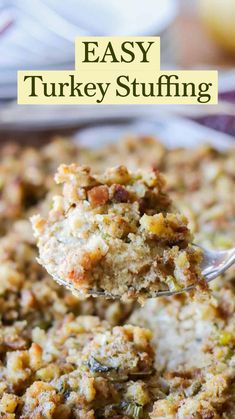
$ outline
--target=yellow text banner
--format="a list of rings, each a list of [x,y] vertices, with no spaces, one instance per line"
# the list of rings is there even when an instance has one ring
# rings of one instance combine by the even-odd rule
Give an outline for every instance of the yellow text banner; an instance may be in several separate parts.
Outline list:
[[[18,103],[21,104],[217,104],[218,80],[217,71],[153,71],[146,70],[138,71],[134,70],[122,71],[86,71],[18,71]]]

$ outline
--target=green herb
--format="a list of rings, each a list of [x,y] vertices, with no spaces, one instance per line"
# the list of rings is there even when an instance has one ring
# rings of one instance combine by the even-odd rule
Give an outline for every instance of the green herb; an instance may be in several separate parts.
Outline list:
[[[137,378],[139,379],[147,377],[153,374],[154,370],[152,369],[150,370],[144,371],[134,372],[129,374],[129,377],[132,378]]]
[[[140,419],[143,415],[143,407],[139,405],[132,403],[126,403],[126,407],[124,409],[125,413],[130,416],[134,418],[135,419]]]
[[[225,354],[224,361],[228,361],[232,358],[234,354],[234,350],[233,350],[230,348],[229,347],[226,356]]]
[[[51,320],[40,320],[36,323],[35,327],[39,327],[39,328],[44,330],[47,331],[51,326]]]
[[[194,381],[196,382],[193,382],[191,386],[184,390],[184,392],[186,396],[186,397],[190,397],[195,395],[200,391],[201,387],[201,383],[198,381]]]
[[[134,403],[129,403],[124,401],[119,404],[112,404],[103,408],[97,410],[96,413],[96,417],[98,418],[109,417],[111,418],[118,414],[124,413],[126,415],[133,418],[134,419],[141,419],[143,416],[143,407],[139,405]]]
[[[65,381],[60,381],[58,384],[57,389],[58,393],[64,394],[66,392],[67,388],[67,382]]]
[[[88,367],[89,368],[91,372],[96,373],[104,373],[108,372],[114,368],[112,367],[110,367],[101,363],[96,359],[92,356],[91,356],[88,361],[87,363]]]

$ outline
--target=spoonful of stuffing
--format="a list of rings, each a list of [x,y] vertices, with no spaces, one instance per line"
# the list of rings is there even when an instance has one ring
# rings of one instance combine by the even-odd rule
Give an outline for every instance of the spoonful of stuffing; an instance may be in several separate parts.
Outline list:
[[[232,264],[235,258],[235,252],[226,253],[206,251],[193,244],[193,238],[188,226],[187,219],[175,209],[167,193],[164,176],[156,170],[130,172],[124,165],[106,170],[103,174],[94,175],[89,167],[72,164],[60,166],[55,177],[56,182],[63,185],[62,194],[54,197],[51,211],[46,219],[37,214],[31,218],[39,251],[39,261],[53,278],[76,294],[86,296],[104,296],[108,298],[129,298],[142,299],[178,293],[197,287],[206,288],[206,283]]]

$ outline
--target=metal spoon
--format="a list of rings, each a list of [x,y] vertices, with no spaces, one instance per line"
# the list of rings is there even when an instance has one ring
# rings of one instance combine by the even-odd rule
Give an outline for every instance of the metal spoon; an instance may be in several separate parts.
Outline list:
[[[198,245],[202,250],[203,258],[201,266],[202,270],[202,274],[208,283],[209,282],[217,277],[224,272],[235,263],[235,248],[227,250],[207,250]],[[184,288],[179,291],[174,291],[162,290],[148,296],[152,298],[164,296],[169,296],[178,294],[192,290],[196,285],[191,285]],[[96,289],[90,289],[87,293],[91,296],[97,297],[102,296],[107,298],[118,299],[120,298],[120,296],[107,293],[102,290]],[[59,284],[64,286],[68,289],[74,294],[80,295],[78,289],[74,288],[72,284],[52,274],[53,277]]]

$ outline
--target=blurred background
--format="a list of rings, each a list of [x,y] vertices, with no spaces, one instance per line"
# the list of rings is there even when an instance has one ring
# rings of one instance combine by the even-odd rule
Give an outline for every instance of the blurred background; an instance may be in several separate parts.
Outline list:
[[[173,114],[231,137],[235,135],[235,0],[144,0],[127,0],[123,2],[118,0],[0,0],[0,132],[35,130],[50,130],[56,127],[67,128],[103,119],[105,117],[122,119],[127,113],[124,106],[23,106],[16,105],[17,86],[16,81],[17,70],[34,69],[74,69],[74,38],[79,35],[154,35],[161,36],[161,67],[172,69],[191,69],[195,68],[206,69],[218,69],[220,90],[219,105],[215,107],[181,106],[164,106],[164,111],[159,105],[154,107],[128,106],[128,116],[132,118],[161,112]]]

